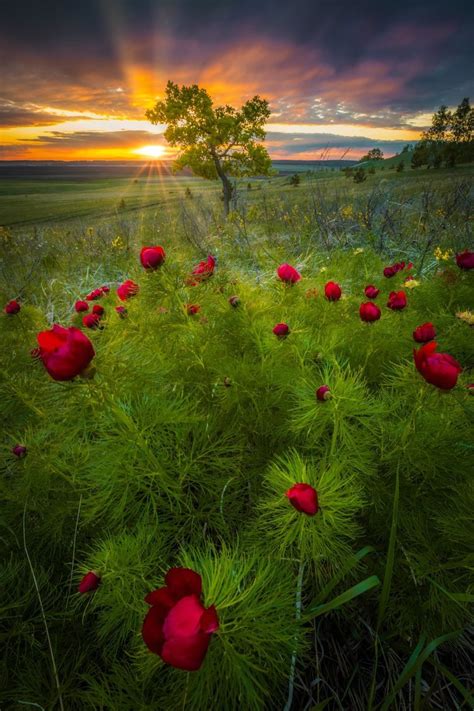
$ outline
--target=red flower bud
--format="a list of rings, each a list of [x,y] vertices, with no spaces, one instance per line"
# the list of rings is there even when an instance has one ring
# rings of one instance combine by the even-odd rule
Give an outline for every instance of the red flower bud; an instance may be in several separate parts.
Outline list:
[[[140,254],[140,260],[142,265],[145,269],[149,269],[154,270],[163,264],[165,260],[165,252],[162,246],[154,246],[152,247],[142,247]]]
[[[75,302],[74,308],[77,313],[86,312],[89,310],[89,306],[87,302],[83,300],[79,300]]]
[[[235,308],[239,306],[240,302],[240,300],[238,296],[236,295],[229,297],[228,301],[231,306]]]
[[[55,324],[51,330],[40,332],[37,337],[40,353],[39,355],[46,369],[52,378],[60,381],[71,380],[85,370],[93,358],[95,354],[92,344],[85,334],[79,329],[74,327],[64,328]]]
[[[117,290],[117,295],[121,301],[125,301],[134,296],[138,293],[139,287],[136,283],[129,279],[119,286]]]
[[[100,317],[104,314],[105,310],[104,307],[99,304],[97,304],[93,306],[92,313]]]
[[[310,485],[305,483],[297,483],[286,492],[285,494],[294,508],[298,511],[306,514],[313,517],[319,510],[317,491]]]
[[[474,268],[474,252],[468,251],[467,249],[460,253],[456,254],[456,262],[459,268],[465,270],[469,270]]]
[[[341,287],[336,283],[330,280],[325,286],[325,294],[326,298],[330,301],[336,301],[340,299],[342,292]]]
[[[188,315],[193,315],[197,314],[200,310],[201,309],[200,305],[196,304],[187,304],[186,307],[186,311]]]
[[[92,329],[97,328],[99,327],[100,321],[100,317],[99,315],[95,313],[85,315],[82,319],[82,322],[84,326],[84,327]]]
[[[279,338],[284,338],[289,335],[290,331],[289,326],[285,323],[279,323],[275,325],[273,329],[273,333]]]
[[[78,586],[78,592],[82,594],[94,591],[100,586],[101,580],[100,576],[94,571],[90,571],[84,575],[81,581]]]
[[[124,306],[120,305],[115,307],[115,311],[119,314],[119,316],[123,318],[126,317],[127,313],[127,310]]]
[[[403,310],[407,306],[407,302],[406,295],[404,291],[399,291],[397,292],[391,292],[388,300],[387,305],[390,309],[395,310]]]
[[[202,586],[201,576],[193,570],[185,568],[171,568],[165,576],[165,586],[157,589],[147,595],[144,600],[151,606],[143,622],[142,636],[146,646],[166,663],[176,668],[188,671],[195,671],[200,668],[205,658],[212,635],[219,627],[219,620],[214,604],[206,609],[201,602]]]
[[[380,319],[381,315],[381,311],[377,305],[371,302],[365,302],[367,303],[362,303],[359,309],[359,312],[361,320],[367,322],[373,322]]]
[[[100,288],[103,294],[106,295],[110,292],[110,287],[106,285],[105,285]]]
[[[427,382],[441,389],[449,390],[456,386],[458,376],[462,369],[461,365],[450,355],[445,353],[436,353],[437,344],[434,340],[422,346],[419,350],[414,350],[414,357],[415,365],[417,369]]]
[[[15,300],[11,300],[5,305],[4,309],[5,313],[9,315],[13,315],[17,314],[20,310],[21,309],[21,305]]]
[[[284,263],[279,266],[277,270],[277,274],[281,281],[290,284],[294,284],[301,279],[301,274],[293,267],[286,263]]]
[[[329,399],[330,399],[331,395],[330,389],[328,385],[324,385],[319,387],[316,391],[316,398],[320,401],[325,401]]]
[[[436,331],[432,323],[428,322],[421,325],[416,328],[413,333],[413,338],[416,342],[421,343],[426,343],[435,339],[436,337]]]
[[[95,300],[99,299],[102,295],[102,293],[103,293],[101,288],[97,288],[91,292],[86,296],[86,300],[88,301]]]
[[[368,299],[375,299],[378,295],[380,292],[379,288],[378,290],[374,285],[369,285],[365,287],[364,292]]]
[[[18,458],[22,458],[26,456],[27,452],[27,448],[23,445],[17,444],[11,450],[14,455]]]

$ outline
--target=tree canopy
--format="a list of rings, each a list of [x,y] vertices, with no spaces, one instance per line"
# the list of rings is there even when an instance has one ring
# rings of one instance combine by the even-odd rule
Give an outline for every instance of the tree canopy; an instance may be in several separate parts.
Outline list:
[[[181,151],[175,163],[176,169],[188,167],[198,176],[211,180],[220,179],[223,185],[224,212],[228,213],[233,188],[228,176],[236,177],[269,174],[271,167],[271,161],[267,151],[261,142],[265,140],[265,124],[270,115],[269,103],[257,95],[237,109],[229,105],[215,106],[207,90],[195,84],[191,86],[179,86],[170,80],[167,84],[164,100],[158,100],[154,107],[146,111],[147,118],[154,124],[162,123],[166,125],[164,136],[171,146],[179,147]]]

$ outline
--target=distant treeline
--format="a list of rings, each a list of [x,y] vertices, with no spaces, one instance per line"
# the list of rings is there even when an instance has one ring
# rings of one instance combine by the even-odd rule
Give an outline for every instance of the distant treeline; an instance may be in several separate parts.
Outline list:
[[[425,166],[437,168],[443,166],[452,167],[457,164],[470,162],[474,161],[474,108],[470,106],[469,98],[464,98],[454,111],[451,111],[443,104],[433,116],[431,127],[423,133],[422,139],[416,144],[411,161],[412,168]]]

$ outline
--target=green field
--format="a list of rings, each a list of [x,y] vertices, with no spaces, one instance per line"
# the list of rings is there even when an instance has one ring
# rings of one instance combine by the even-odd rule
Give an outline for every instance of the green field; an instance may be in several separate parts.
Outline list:
[[[296,188],[286,176],[238,181],[229,216],[224,219],[219,184],[188,177],[0,180],[0,306],[16,299],[22,307],[17,314],[0,313],[0,493],[1,620],[0,706],[9,709],[136,711],[214,711],[452,709],[472,708],[473,493],[474,271],[458,267],[455,254],[473,248],[473,167],[377,172],[358,185],[339,171],[304,171]],[[174,566],[193,569],[202,578],[202,606],[214,606],[220,626],[196,623],[203,660],[198,671],[161,661],[159,638],[153,654],[141,633],[145,614],[173,615],[144,599]],[[69,379],[56,379],[51,359],[64,357],[43,335],[57,323],[85,346],[89,361]],[[415,328],[433,323],[441,361],[414,367]],[[105,285],[108,289],[86,305],[104,310],[90,329],[74,304]],[[359,314],[367,285],[376,285],[379,316],[369,324]],[[310,486],[318,504],[309,512],[295,506],[289,494],[296,484]],[[167,256],[154,272],[140,264],[141,247],[161,244]],[[283,283],[275,273],[281,263],[291,264],[302,277],[293,285]],[[78,592],[82,576],[93,571],[100,584],[94,592]],[[163,605],[201,604],[184,590],[178,603],[167,591]],[[122,301],[117,288],[128,279],[136,283],[138,292]],[[192,271],[211,254],[216,268],[200,277]],[[330,280],[341,286],[341,298],[326,297]],[[393,309],[393,294],[402,291],[408,305]],[[433,382],[428,366],[455,380]],[[287,337],[275,336],[275,325],[287,324]],[[385,277],[384,267],[399,263],[400,270]],[[327,400],[315,394],[323,385],[330,389]],[[20,458],[13,450],[17,444],[27,448]]]

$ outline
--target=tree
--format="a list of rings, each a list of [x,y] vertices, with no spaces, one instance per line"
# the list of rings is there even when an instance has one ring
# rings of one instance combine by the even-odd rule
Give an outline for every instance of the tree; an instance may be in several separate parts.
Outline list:
[[[299,175],[296,173],[290,177],[290,185],[292,185],[294,187],[298,187],[300,183],[301,179]]]
[[[360,160],[362,161],[377,160],[383,160],[383,152],[378,148],[373,148]]]
[[[228,105],[215,106],[206,89],[202,88],[195,84],[191,86],[180,86],[170,81],[167,84],[164,100],[159,100],[153,108],[146,111],[146,115],[152,124],[163,123],[167,125],[164,135],[170,145],[179,147],[181,152],[175,163],[175,169],[188,167],[198,176],[212,180],[220,179],[223,187],[224,212],[228,215],[233,189],[229,176],[269,175],[271,171],[271,161],[267,151],[259,142],[265,139],[265,124],[270,115],[269,103],[257,95],[245,103],[239,110]]]

